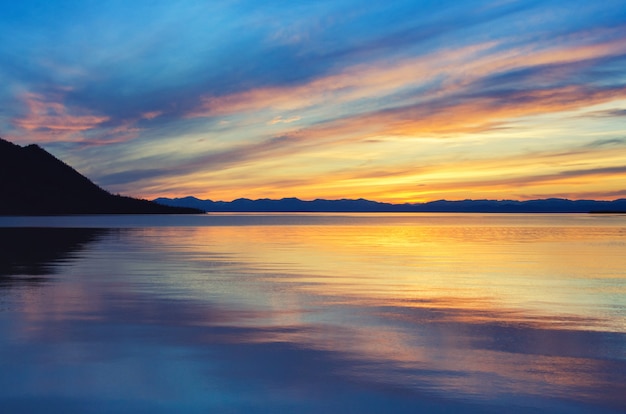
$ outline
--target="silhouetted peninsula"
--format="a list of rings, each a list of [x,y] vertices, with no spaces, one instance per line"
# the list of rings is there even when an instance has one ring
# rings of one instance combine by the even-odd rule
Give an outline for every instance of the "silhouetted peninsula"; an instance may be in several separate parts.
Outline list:
[[[179,214],[202,213],[203,211],[191,208],[166,206],[146,200],[111,194],[98,186],[72,168],[37,145],[19,146],[0,138],[0,215],[53,215],[76,214]]]

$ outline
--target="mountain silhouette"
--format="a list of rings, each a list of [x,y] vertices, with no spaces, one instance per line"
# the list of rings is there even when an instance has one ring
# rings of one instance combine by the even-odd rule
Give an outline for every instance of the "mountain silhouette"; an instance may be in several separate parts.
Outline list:
[[[171,214],[200,213],[203,211],[192,208],[164,206],[150,201],[112,194],[101,188],[69,166],[37,145],[20,146],[0,138],[0,215],[50,215],[73,214]]]
[[[615,213],[626,212],[626,199],[620,199],[612,201],[584,200],[573,200],[554,198],[523,201],[509,200],[469,200],[453,201],[441,200],[423,203],[414,203],[394,204],[361,199],[346,199],[334,200],[318,199],[310,201],[304,201],[297,198],[284,198],[279,200],[267,199],[254,200],[242,198],[227,202],[221,201],[203,200],[190,196],[182,198],[156,198],[155,202],[166,205],[192,207],[211,212],[399,212],[464,212],[487,213],[581,213],[598,212]]]

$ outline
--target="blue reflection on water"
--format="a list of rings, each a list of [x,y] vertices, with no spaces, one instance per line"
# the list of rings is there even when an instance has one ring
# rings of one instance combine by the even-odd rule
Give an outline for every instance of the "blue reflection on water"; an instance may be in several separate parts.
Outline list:
[[[392,412],[548,412],[575,413],[622,412],[626,406],[626,337],[625,333],[551,328],[549,324],[515,323],[491,309],[456,309],[435,301],[424,300],[417,306],[387,306],[338,298],[295,305],[282,301],[278,307],[255,306],[254,301],[235,301],[209,291],[221,288],[219,278],[229,280],[252,270],[231,257],[217,254],[194,268],[186,268],[164,254],[158,262],[145,235],[137,239],[137,230],[30,229],[21,235],[0,228],[0,242],[13,253],[3,256],[0,293],[0,406],[3,412],[208,412],[344,412],[367,413]],[[202,271],[207,277],[207,296],[180,295],[176,287],[162,281],[162,273]],[[38,254],[27,254],[35,246],[11,242],[22,235],[37,241]],[[252,295],[261,294],[255,281],[239,282],[238,287],[250,287]],[[270,281],[264,288],[289,290]]]

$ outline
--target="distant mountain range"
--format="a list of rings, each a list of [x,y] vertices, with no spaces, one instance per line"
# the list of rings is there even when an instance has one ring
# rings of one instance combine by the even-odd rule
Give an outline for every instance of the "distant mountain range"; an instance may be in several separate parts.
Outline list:
[[[185,207],[174,207],[134,198],[111,194],[98,186],[69,166],[53,156],[37,145],[19,146],[0,138],[0,215],[40,215],[75,214],[148,214],[199,213],[203,211]]]
[[[284,198],[279,200],[265,199],[253,200],[242,198],[230,202],[203,200],[190,196],[182,198],[158,198],[153,201],[163,205],[195,208],[210,212],[470,212],[493,213],[583,213],[596,212],[600,213],[617,212],[626,212],[626,199],[610,201],[582,200],[572,200],[555,198],[524,201],[504,200],[474,200],[452,201],[442,200],[424,203],[406,204],[395,204],[379,202],[362,199],[348,199],[332,200],[318,199],[311,201],[305,201],[295,198]]]

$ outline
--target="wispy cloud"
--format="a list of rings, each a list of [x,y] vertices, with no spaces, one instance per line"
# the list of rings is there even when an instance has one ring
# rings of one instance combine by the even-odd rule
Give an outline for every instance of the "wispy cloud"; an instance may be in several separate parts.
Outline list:
[[[608,118],[618,117],[616,118],[625,117],[626,117],[626,109],[609,109],[607,110],[596,111],[589,113],[587,113],[581,116],[591,117]]]
[[[201,106],[189,113],[190,117],[208,116],[213,117],[270,110],[281,111],[311,111],[318,116],[307,117],[329,124],[323,127],[311,124],[312,129],[321,128],[324,134],[335,133],[330,125],[336,125],[335,129],[362,128],[388,134],[443,134],[480,131],[500,127],[502,122],[516,117],[565,111],[622,98],[625,90],[622,84],[600,85],[582,81],[581,76],[591,77],[590,71],[610,58],[619,59],[626,53],[626,38],[592,45],[555,47],[535,51],[529,48],[503,49],[500,44],[494,42],[441,51],[435,53],[390,64],[383,62],[348,68],[338,74],[323,77],[306,84],[256,89],[225,96],[203,98]],[[338,109],[326,111],[322,121],[317,113],[322,106]],[[276,116],[271,124],[277,123],[283,118]]]
[[[44,132],[58,139],[72,140],[81,132],[93,129],[100,125],[110,118],[100,115],[91,114],[83,110],[69,108],[56,96],[47,96],[31,93],[25,93],[22,98],[27,112],[22,116],[14,120],[14,125],[32,133],[39,133]]]
[[[274,125],[284,123],[282,124],[287,124],[298,121],[302,118],[299,116],[294,116],[286,118],[284,118],[281,116],[277,116],[267,123],[270,125]]]

